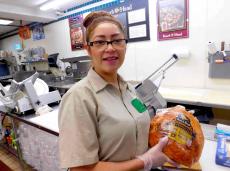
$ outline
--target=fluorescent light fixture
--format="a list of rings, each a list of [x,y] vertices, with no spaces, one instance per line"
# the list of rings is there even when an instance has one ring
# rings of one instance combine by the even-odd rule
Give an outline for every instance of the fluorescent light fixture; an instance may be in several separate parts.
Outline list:
[[[4,19],[0,19],[0,25],[7,25],[12,23],[14,21],[12,20]]]
[[[46,3],[41,6],[40,5],[40,10],[45,11],[49,10],[50,9],[58,9],[60,6],[65,4],[71,1],[74,1],[72,0],[54,0],[50,2],[48,2]]]

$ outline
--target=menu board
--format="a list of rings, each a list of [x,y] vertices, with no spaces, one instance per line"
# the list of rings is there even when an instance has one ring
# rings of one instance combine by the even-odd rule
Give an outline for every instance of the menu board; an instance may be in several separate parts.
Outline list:
[[[82,25],[83,19],[87,14],[93,11],[97,11],[101,10],[106,11],[110,13],[116,17],[122,23],[125,30],[126,36],[129,42],[134,42],[139,41],[150,40],[149,25],[148,0],[117,0],[117,1],[110,4],[106,4],[106,3],[100,6],[97,6],[93,8],[81,11],[77,13],[72,13],[71,15],[67,15],[62,19],[68,18],[69,20],[70,32],[71,44],[72,50],[79,50],[83,48],[84,36],[83,31],[84,29]],[[68,10],[69,13],[72,10]],[[73,10],[75,9],[74,7]]]
[[[158,30],[158,39],[159,41],[164,40],[175,39],[182,38],[186,38],[189,36],[189,32],[188,25],[189,24],[188,17],[188,0],[158,0],[157,6]]]
[[[120,22],[124,25],[125,31],[127,35],[127,39],[131,42],[150,40],[149,25],[149,19],[148,4],[148,0],[125,0],[124,2],[106,9],[105,10],[109,12],[113,15],[117,17]]]
[[[70,33],[71,45],[72,50],[79,50],[83,49],[84,41],[83,27],[82,25],[83,19],[83,15],[77,15],[79,16],[70,17],[69,20]]]

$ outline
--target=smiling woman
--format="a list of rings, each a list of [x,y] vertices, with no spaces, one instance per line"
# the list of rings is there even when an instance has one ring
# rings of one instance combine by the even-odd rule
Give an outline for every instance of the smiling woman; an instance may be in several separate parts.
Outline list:
[[[116,85],[117,81],[117,71],[123,63],[125,55],[126,49],[126,40],[123,33],[119,31],[119,30],[116,25],[108,23],[102,23],[96,27],[88,43],[87,50],[92,59],[92,63],[95,71],[106,80]]]
[[[118,74],[118,70],[124,62],[127,45],[127,42],[124,30],[120,22],[110,14],[103,11],[89,13],[84,20],[83,24],[86,29],[86,42],[85,47],[92,60],[92,67],[85,78],[78,82],[63,96],[59,111],[59,139],[60,163],[62,168],[70,168],[71,171],[121,171],[140,170],[145,169],[146,171],[153,167],[161,166],[165,161],[172,162],[162,153],[162,149],[167,142],[167,139],[162,140],[159,144],[147,151],[148,147],[148,137],[150,122],[150,118],[147,110],[138,111],[131,103],[132,98],[137,96],[129,84]],[[71,134],[71,141],[68,139]]]
[[[89,14],[85,19],[83,24],[86,29],[86,38],[87,44],[86,49],[89,55],[92,59],[92,64],[95,71],[102,77],[107,81],[115,85],[116,87],[117,81],[117,71],[123,63],[125,55],[126,49],[126,45],[127,41],[125,35],[124,29],[119,21],[107,12],[101,11],[103,12],[97,12]]]

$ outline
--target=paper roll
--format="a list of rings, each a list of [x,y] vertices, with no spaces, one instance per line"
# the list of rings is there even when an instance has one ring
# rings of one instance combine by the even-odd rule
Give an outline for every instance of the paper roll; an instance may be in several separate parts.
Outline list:
[[[217,49],[214,42],[209,42],[208,45],[208,52],[211,54],[215,54],[217,51]]]
[[[189,58],[190,54],[190,51],[187,49],[175,49],[173,52],[174,55],[175,53],[178,57],[179,58]]]

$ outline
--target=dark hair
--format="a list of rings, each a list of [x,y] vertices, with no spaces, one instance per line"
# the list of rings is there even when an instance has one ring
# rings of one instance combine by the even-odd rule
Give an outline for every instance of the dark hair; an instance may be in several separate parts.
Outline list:
[[[86,29],[86,41],[88,42],[91,35],[96,27],[101,23],[105,22],[109,22],[114,24],[117,25],[121,32],[125,35],[124,29],[121,23],[113,16],[109,13],[105,11],[95,11],[97,12],[92,12],[86,16],[83,22],[83,25]]]

